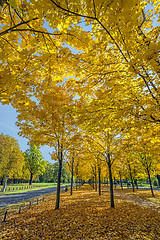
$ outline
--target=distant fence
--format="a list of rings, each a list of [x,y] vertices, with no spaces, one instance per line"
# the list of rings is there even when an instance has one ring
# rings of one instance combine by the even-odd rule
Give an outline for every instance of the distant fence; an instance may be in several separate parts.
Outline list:
[[[7,216],[11,213],[13,213],[13,215],[19,214],[25,209],[29,209],[32,207],[30,206],[38,205],[40,201],[41,202],[44,202],[44,198],[45,200],[44,196],[43,198],[39,199],[38,198],[34,200],[28,200],[30,201],[26,204],[24,204],[12,209],[7,209],[7,207],[3,209],[0,209],[1,213],[0,211],[0,216],[1,220],[0,223],[4,223],[7,222]],[[22,189],[29,188],[33,188],[38,186],[29,186],[24,188],[20,187]],[[65,188],[63,188],[62,187],[61,192],[65,192]],[[55,192],[57,191],[53,192],[51,193],[53,194],[57,193]],[[84,183],[82,185],[82,182],[80,186],[82,186]],[[16,188],[15,188],[17,190],[21,190]],[[75,184],[72,185],[75,187]],[[70,188],[70,185],[67,186]]]
[[[30,206],[38,205],[40,201],[41,202],[44,202],[44,197],[40,199],[38,199],[38,198],[32,201],[30,200],[28,204],[25,204],[21,205],[17,208],[12,209],[8,209],[4,210],[4,214],[3,212],[1,216],[2,216],[1,224],[3,222],[5,222],[7,221],[7,216],[11,213],[13,213],[15,216],[17,212],[19,214],[25,209],[29,209],[32,207]]]
[[[30,186],[26,186],[14,187],[7,187],[5,190],[5,192],[11,192],[20,190],[31,189],[39,187],[40,187],[42,186],[34,185],[28,185]],[[2,193],[3,188],[3,186],[0,190]]]
[[[0,216],[1,220],[0,223],[3,223],[7,222],[7,216],[12,213],[14,214],[12,215],[16,215],[17,213],[19,214],[25,209],[29,209],[32,207],[30,206],[38,205],[40,201],[41,202],[44,202],[44,198],[45,200],[44,196],[43,198],[39,199],[38,198],[34,200],[28,200],[30,201],[25,204],[21,205],[17,207],[17,206],[13,209],[7,209],[7,207],[3,209],[0,209],[1,211]],[[60,190],[63,192],[65,192],[65,188],[64,188]],[[55,194],[56,192],[57,191],[53,192],[50,194]],[[31,188],[34,186],[30,186]]]

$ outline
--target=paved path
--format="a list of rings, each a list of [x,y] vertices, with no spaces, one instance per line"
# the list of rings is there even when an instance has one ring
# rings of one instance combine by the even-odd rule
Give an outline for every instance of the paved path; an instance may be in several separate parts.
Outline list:
[[[0,208],[6,207],[11,204],[14,204],[25,201],[31,198],[37,197],[48,193],[55,192],[57,188],[58,187],[52,187],[50,188],[45,188],[37,190],[35,190],[19,193],[9,194],[1,196],[0,197]],[[65,188],[65,186],[61,186],[61,189]]]

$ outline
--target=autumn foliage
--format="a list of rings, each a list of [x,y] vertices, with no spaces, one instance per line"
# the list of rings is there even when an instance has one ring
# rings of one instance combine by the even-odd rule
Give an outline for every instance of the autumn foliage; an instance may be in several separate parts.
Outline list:
[[[111,207],[114,207],[113,184],[113,179],[131,179],[133,189],[138,179],[148,177],[153,196],[152,178],[160,174],[160,143],[159,139],[160,125],[160,64],[159,51],[160,47],[159,36],[160,27],[159,22],[160,3],[154,0],[95,0],[91,1],[85,0],[58,1],[50,0],[29,0],[9,0],[1,2],[0,20],[2,24],[0,31],[1,56],[0,67],[0,99],[3,104],[11,104],[17,110],[18,116],[17,125],[20,130],[19,135],[28,138],[30,142],[39,145],[47,145],[53,148],[52,158],[59,162],[59,171],[57,189],[57,198],[56,209],[59,208],[62,163],[67,155],[68,162],[73,158],[73,151],[69,150],[75,146],[75,154],[80,153],[72,166],[72,173],[76,178],[90,180],[106,178],[110,181]],[[76,143],[80,133],[82,140]]]

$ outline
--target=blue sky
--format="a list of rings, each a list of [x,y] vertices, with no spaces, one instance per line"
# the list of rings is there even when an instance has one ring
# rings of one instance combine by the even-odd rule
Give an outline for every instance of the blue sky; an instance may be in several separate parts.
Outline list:
[[[18,132],[19,130],[17,126],[15,124],[17,120],[16,118],[17,116],[16,110],[10,105],[2,105],[0,102],[0,133],[14,137],[18,142],[22,151],[24,152],[29,146],[27,144],[28,140],[25,138],[18,136]],[[43,146],[42,148],[41,146],[41,152],[45,160],[46,160],[53,163],[53,162],[51,159],[49,152],[51,153],[52,151],[52,149],[47,146]]]

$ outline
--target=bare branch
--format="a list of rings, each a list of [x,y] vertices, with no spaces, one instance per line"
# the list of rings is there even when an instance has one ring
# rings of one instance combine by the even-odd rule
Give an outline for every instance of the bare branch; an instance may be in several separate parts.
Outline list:
[[[20,24],[17,24],[14,26],[2,32],[0,32],[0,36],[2,36],[13,31],[18,31],[21,29],[15,29],[20,26],[21,26],[30,22],[39,19],[37,17],[32,19],[31,19],[27,21],[19,23]]]
[[[95,18],[96,18],[96,12],[95,1],[93,0],[93,5]]]
[[[58,35],[62,35],[62,33],[51,33],[38,30],[32,29],[14,29],[8,32],[19,31],[26,31],[27,33],[27,31],[31,32],[44,34],[56,36],[56,35],[60,36]]]
[[[88,16],[80,14],[77,13],[64,8],[59,5],[61,4],[57,4],[54,0],[51,0],[51,1],[55,6],[64,11],[72,14],[78,16],[91,19],[94,20],[95,20],[95,17]]]

